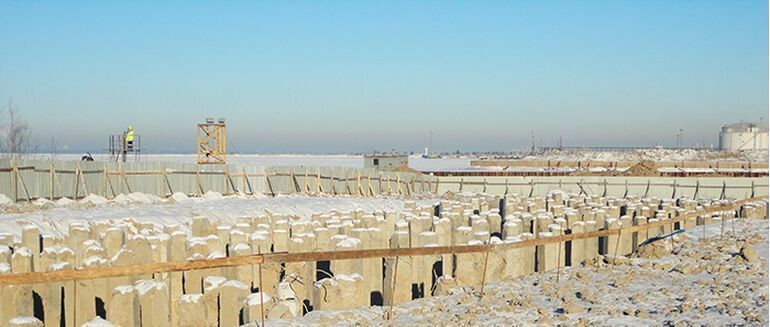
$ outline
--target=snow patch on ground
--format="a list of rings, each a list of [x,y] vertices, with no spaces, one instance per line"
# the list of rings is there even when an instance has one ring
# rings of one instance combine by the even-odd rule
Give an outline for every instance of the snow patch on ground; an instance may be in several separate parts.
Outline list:
[[[334,210],[349,211],[360,209],[367,211],[382,210],[402,211],[404,200],[395,198],[375,197],[328,197],[289,195],[279,195],[275,197],[241,195],[225,196],[212,192],[202,198],[191,197],[177,201],[164,200],[154,196],[136,193],[116,197],[113,202],[96,195],[90,195],[79,202],[77,206],[70,204],[65,207],[57,207],[44,210],[36,209],[14,213],[8,212],[0,214],[0,233],[9,233],[20,239],[21,225],[29,224],[38,226],[43,234],[62,236],[66,234],[70,223],[85,223],[103,221],[118,223],[125,219],[132,219],[138,222],[148,222],[166,225],[178,224],[189,233],[192,216],[204,216],[225,224],[236,224],[238,217],[264,215],[266,209],[276,214],[297,215],[306,219],[312,214]],[[431,204],[437,200],[419,200],[420,203]]]
[[[674,237],[673,254],[657,259],[620,257],[612,265],[610,260],[600,257],[582,266],[562,268],[557,282],[557,272],[553,271],[487,283],[483,297],[470,287],[451,289],[449,294],[411,301],[394,307],[394,319],[387,321],[382,319],[390,307],[370,307],[336,311],[314,311],[304,316],[288,320],[272,320],[269,324],[279,326],[360,325],[492,326],[503,325],[612,325],[635,326],[664,325],[768,325],[768,268],[766,256],[754,261],[747,261],[737,252],[741,244],[748,244],[758,248],[768,248],[768,220],[739,219],[735,223],[735,234],[729,229],[722,230],[721,223],[710,224],[706,229],[707,238],[702,238],[701,226]],[[670,238],[657,242],[673,242]]]

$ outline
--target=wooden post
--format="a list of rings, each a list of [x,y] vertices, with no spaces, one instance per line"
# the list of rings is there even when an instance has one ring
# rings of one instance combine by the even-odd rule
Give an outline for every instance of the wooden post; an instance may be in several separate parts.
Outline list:
[[[100,195],[106,198],[107,196],[107,176],[106,171],[103,167],[102,169],[102,185]]]
[[[128,193],[132,193],[129,182],[128,181],[127,176],[125,172],[125,167],[121,165],[121,174],[126,185],[126,190],[127,188]]]
[[[54,170],[53,163],[51,163],[49,167],[49,185],[50,187],[49,200],[53,201],[55,192]]]
[[[648,180],[646,188],[644,195],[644,198],[647,198],[649,194],[650,187],[650,183],[651,183],[649,179]]]
[[[78,176],[79,170],[79,165],[76,165],[76,167],[73,172],[73,190],[74,188],[73,200],[77,200],[79,192],[79,180]]]
[[[463,184],[464,180],[462,177],[459,184],[459,191],[462,192],[463,190]]]
[[[254,193],[253,189],[248,178],[248,176],[246,172],[245,173],[245,169],[246,168],[242,169],[244,177],[244,183],[245,181],[247,188],[248,186],[249,194],[253,195]]]
[[[356,183],[356,188],[359,196],[363,196],[364,194],[361,183],[361,175],[360,171],[357,172]]]
[[[295,193],[300,193],[300,188],[296,179],[295,173],[293,168],[290,172],[290,178],[292,182],[292,185],[294,189]]]
[[[699,180],[696,179],[696,185],[695,190],[693,196],[693,200],[697,200],[699,191]],[[753,182],[752,183],[753,185]]]
[[[164,179],[168,190],[168,194],[171,195],[174,193],[171,185],[167,175],[167,171],[165,165],[162,169],[162,175]],[[164,193],[164,197],[166,196]]]
[[[53,174],[53,179],[54,179],[59,192],[62,196],[66,196],[66,195],[61,184],[61,182],[57,175],[55,168],[54,167]]]
[[[602,197],[606,197],[607,195],[608,190],[607,189],[607,180],[605,177],[603,185],[603,193]]]
[[[17,177],[20,182],[21,185],[26,197],[27,202],[31,202],[31,198],[25,183],[23,179],[17,166],[14,165],[14,169],[16,172]]]
[[[84,174],[82,168],[81,169],[79,162],[78,164],[79,178],[83,185],[84,195],[84,196],[88,196],[89,194]]]
[[[389,313],[386,318],[389,320],[394,317],[393,316],[393,310],[395,294],[396,284],[397,279],[398,275],[398,269],[399,257],[397,256],[395,257],[394,270],[393,279],[392,284],[390,300],[390,304]]]
[[[323,193],[322,183],[321,181],[320,168],[317,168],[316,175],[317,173],[317,193],[321,194],[322,193]]]
[[[303,168],[305,169],[304,186],[304,191],[309,193],[310,192],[309,179],[309,174],[307,168]]]
[[[10,180],[11,188],[11,193],[13,197],[14,201],[18,202],[18,174],[15,168],[16,164],[14,160],[11,165],[11,169],[10,172],[11,176]]]
[[[626,198],[627,197],[629,192],[628,185],[628,179],[625,179],[625,190],[623,198]]]
[[[226,174],[227,181],[229,181],[230,186],[232,190],[233,194],[238,194],[236,193],[242,192],[236,188],[235,185],[234,180],[233,182],[232,176],[229,172],[229,168],[226,168],[225,172]]]
[[[265,174],[265,176],[266,184],[271,195],[271,196],[275,197],[275,193],[273,190],[269,177],[270,173],[266,171]]]
[[[622,229],[622,225],[620,225],[618,231],[618,235],[616,241],[614,254],[612,260],[612,268],[611,268],[613,271],[616,263],[617,254],[621,237]]]
[[[674,180],[672,188],[673,188],[672,194],[671,198],[674,199],[676,198],[677,186],[677,182],[678,181]]]
[[[483,269],[482,273],[482,277],[480,289],[480,294],[482,298],[484,294],[484,287],[488,262],[489,254],[489,250],[488,248],[485,252],[485,257]]]
[[[196,188],[201,196],[204,194],[200,174],[200,167],[198,166],[196,166]]]
[[[259,267],[259,288],[260,296],[261,322],[261,326],[265,326],[265,321],[264,302],[263,302],[265,291],[263,287],[263,276],[262,265],[260,262]]]
[[[720,201],[721,200],[725,199],[726,195],[726,181],[723,181],[723,185],[720,197]]]
[[[369,172],[367,176],[368,189],[369,195],[370,196],[374,196],[374,193],[371,181],[371,172]]]
[[[535,186],[534,179],[531,179],[530,182],[530,192],[528,197],[532,197],[534,193],[534,188]],[[582,181],[581,182],[582,184]]]
[[[116,196],[116,193],[114,189],[111,181],[110,172],[108,171],[106,165],[104,168],[104,171],[107,181],[109,187],[113,198]]]

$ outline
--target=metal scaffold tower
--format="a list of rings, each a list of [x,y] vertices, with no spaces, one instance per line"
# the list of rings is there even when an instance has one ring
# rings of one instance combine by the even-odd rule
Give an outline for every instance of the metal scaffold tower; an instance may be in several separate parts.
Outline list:
[[[205,123],[198,124],[197,164],[226,164],[226,133],[225,118],[219,118],[216,123],[213,118],[207,118]]]
[[[120,134],[110,135],[109,138],[108,151],[110,155],[110,162],[127,162],[127,157],[133,157],[133,161],[138,162],[140,161],[141,145],[141,136],[135,133],[131,142],[127,141],[125,132]]]

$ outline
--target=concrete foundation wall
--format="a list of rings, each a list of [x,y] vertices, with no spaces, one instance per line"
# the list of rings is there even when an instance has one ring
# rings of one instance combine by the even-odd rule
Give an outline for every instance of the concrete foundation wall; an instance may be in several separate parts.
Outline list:
[[[600,255],[629,255],[643,240],[678,228],[691,227],[723,219],[767,219],[768,201],[757,201],[742,205],[739,209],[709,214],[676,226],[667,225],[638,232],[520,248],[471,253],[263,264],[27,285],[0,286],[0,320],[3,324],[19,317],[33,317],[49,325],[64,321],[64,326],[80,326],[98,316],[120,326],[232,326],[244,322],[295,317],[311,310],[332,310],[374,305],[387,305],[446,293],[449,288],[460,286],[479,287],[487,281],[551,270],[593,259]],[[35,225],[21,225],[21,238],[0,234],[0,274],[130,265],[266,253],[292,253],[514,243],[537,238],[607,229],[616,229],[662,221],[729,202],[705,200],[646,198],[631,195],[622,198],[569,194],[558,191],[539,197],[481,195],[448,197],[428,206],[407,200],[400,211],[333,211],[313,214],[307,217],[259,212],[239,218],[235,225],[225,224],[206,217],[194,217],[187,234],[178,226],[141,223],[127,219],[119,221],[69,224],[67,236],[60,238],[43,235]]]

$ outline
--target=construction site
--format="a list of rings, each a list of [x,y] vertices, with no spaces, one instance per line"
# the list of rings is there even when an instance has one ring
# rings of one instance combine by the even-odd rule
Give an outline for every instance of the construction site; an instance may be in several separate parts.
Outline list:
[[[424,158],[420,170],[409,168],[412,157],[390,153],[365,155],[362,167],[266,166],[228,163],[226,120],[209,118],[198,126],[196,163],[142,161],[140,137],[131,130],[109,137],[109,162],[83,157],[81,161],[7,160],[0,162],[0,244],[2,256],[0,281],[0,321],[9,326],[158,326],[369,325],[506,325],[512,318],[523,324],[678,324],[683,321],[698,324],[766,324],[768,203],[767,162],[713,161],[596,161],[470,160],[467,167],[453,168]],[[675,288],[688,286],[686,297]]]
[[[768,1],[327,1],[10,1],[0,3],[0,327],[533,326],[770,326],[770,157],[768,135]]]

